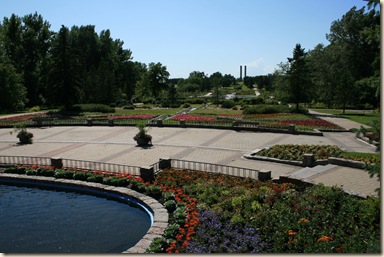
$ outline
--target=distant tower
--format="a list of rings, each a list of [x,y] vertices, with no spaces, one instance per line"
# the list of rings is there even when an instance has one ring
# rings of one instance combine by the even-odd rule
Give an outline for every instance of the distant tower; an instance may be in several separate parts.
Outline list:
[[[244,67],[244,79],[247,75],[246,76],[247,68],[245,64]]]
[[[240,64],[240,80],[242,80],[242,66]]]

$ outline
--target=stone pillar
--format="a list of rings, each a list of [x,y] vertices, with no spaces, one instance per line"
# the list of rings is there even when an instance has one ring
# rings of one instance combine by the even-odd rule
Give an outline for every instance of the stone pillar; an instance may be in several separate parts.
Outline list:
[[[269,180],[271,180],[271,171],[262,169],[262,171],[261,169],[258,173],[258,180],[263,182]]]
[[[144,181],[145,182],[150,182],[154,181],[155,177],[154,176],[154,168],[152,167],[146,166],[148,167],[140,167],[140,176]]]
[[[51,166],[56,167],[54,168],[59,169],[63,167],[63,162],[61,157],[52,157],[51,160]]]
[[[304,167],[314,167],[316,162],[315,158],[313,154],[304,154],[303,156],[303,160],[302,162]]]
[[[291,124],[290,124],[288,128],[288,132],[292,134],[295,134],[295,125]]]
[[[164,169],[171,168],[171,159],[160,159],[159,162],[159,169]]]
[[[110,126],[114,126],[114,120],[112,119],[108,119],[108,125]]]

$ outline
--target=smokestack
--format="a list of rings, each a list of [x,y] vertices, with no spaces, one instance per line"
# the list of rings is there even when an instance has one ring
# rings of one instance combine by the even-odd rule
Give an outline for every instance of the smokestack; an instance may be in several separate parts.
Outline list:
[[[240,80],[242,80],[242,66],[240,64]]]
[[[245,64],[244,66],[244,79],[247,75],[246,76],[247,69],[245,68],[247,68]]]

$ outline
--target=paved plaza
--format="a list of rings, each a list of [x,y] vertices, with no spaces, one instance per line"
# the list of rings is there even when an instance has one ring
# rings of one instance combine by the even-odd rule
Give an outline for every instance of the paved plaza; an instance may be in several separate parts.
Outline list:
[[[259,149],[277,144],[326,144],[336,145],[348,151],[365,152],[375,152],[375,147],[356,139],[354,133],[348,132],[327,132],[322,136],[297,135],[261,132],[238,132],[230,130],[225,130],[193,128],[167,128],[151,127],[148,133],[152,135],[153,146],[146,148],[138,147],[133,139],[138,130],[134,127],[96,127],[78,126],[74,127],[55,127],[29,128],[28,130],[34,134],[34,143],[29,145],[19,145],[15,134],[10,135],[11,129],[0,129],[0,155],[9,156],[60,157],[67,159],[83,160],[140,166],[149,166],[161,159],[171,158],[175,159],[219,164],[258,170],[270,170],[273,178],[283,175],[300,174],[301,167],[270,162],[246,159],[242,156]],[[309,178],[317,183],[341,186],[345,189],[364,195],[373,194],[375,188],[379,187],[379,183],[376,178],[370,178],[365,170],[341,167],[332,167],[319,174],[314,175]]]

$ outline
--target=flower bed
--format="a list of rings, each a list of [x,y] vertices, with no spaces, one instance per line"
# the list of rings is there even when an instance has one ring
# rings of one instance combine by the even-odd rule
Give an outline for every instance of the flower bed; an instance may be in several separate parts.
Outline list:
[[[275,145],[269,148],[262,149],[262,150],[254,154],[255,155],[286,160],[291,160],[302,161],[304,153],[313,154],[317,160],[323,159],[327,159],[330,157],[338,157],[342,155],[342,150],[338,147],[334,145],[301,145],[285,144],[280,145]]]
[[[297,188],[291,184],[276,184],[270,181],[262,182],[247,178],[242,178],[198,171],[176,170],[171,169],[160,172],[153,183],[145,183],[139,178],[122,173],[118,174],[107,172],[72,169],[55,169],[51,167],[33,166],[20,166],[6,169],[5,172],[31,175],[50,176],[96,182],[117,186],[124,186],[161,200],[170,213],[169,224],[162,237],[154,239],[147,252],[162,253],[306,253],[380,253],[380,198],[357,199],[343,192],[340,188],[317,185],[306,188]]]
[[[28,114],[20,115],[9,117],[5,117],[1,118],[0,116],[0,121],[26,121],[34,119],[32,118],[43,117],[47,115],[47,113],[31,113],[33,114]]]
[[[275,145],[269,148],[266,148],[252,154],[253,155],[262,156],[284,160],[303,161],[303,155],[307,153],[314,155],[316,160],[320,160],[327,159],[330,157],[342,158],[355,161],[359,161],[369,163],[380,163],[380,154],[362,153],[350,152],[346,152],[342,150],[338,147],[334,145],[305,145],[284,144],[280,145]]]
[[[331,253],[344,252],[355,253],[380,252],[380,202],[378,198],[359,200],[344,193],[340,188],[318,185],[304,189],[295,188],[292,184],[275,184],[271,182],[260,182],[255,180],[202,172],[181,170],[164,170],[158,176],[155,183],[164,188],[170,187],[182,194],[194,199],[193,203],[197,203],[198,224],[188,238],[182,229],[175,241],[169,241],[169,249],[165,238],[161,241],[165,244],[163,252],[205,253],[247,253],[251,252],[272,253]]]
[[[152,119],[158,116],[159,115],[151,114],[136,114],[134,115],[125,115],[115,116],[108,116],[109,119],[117,120],[120,119]]]
[[[215,118],[211,116],[196,115],[186,114],[177,114],[171,118],[171,120],[178,121],[195,122],[211,122],[215,121]]]

